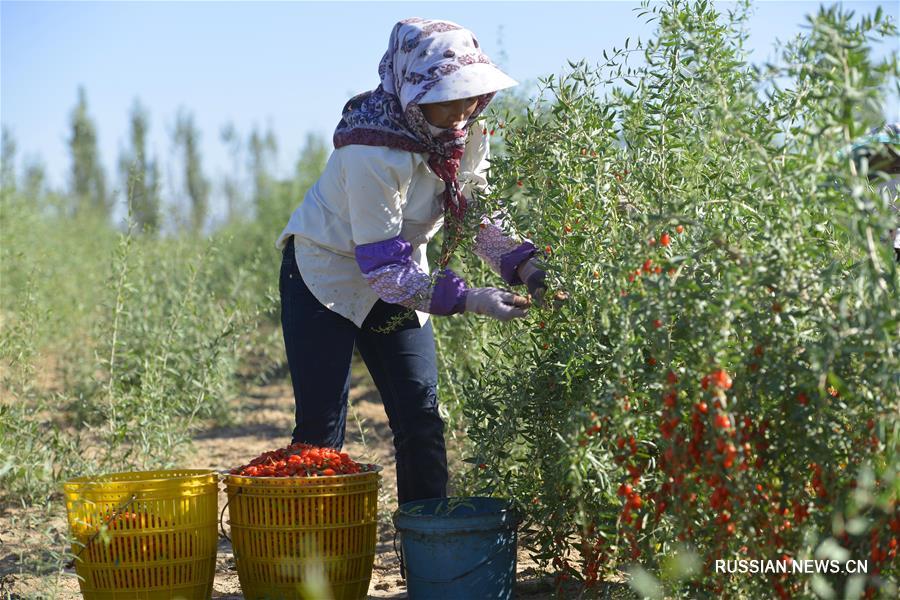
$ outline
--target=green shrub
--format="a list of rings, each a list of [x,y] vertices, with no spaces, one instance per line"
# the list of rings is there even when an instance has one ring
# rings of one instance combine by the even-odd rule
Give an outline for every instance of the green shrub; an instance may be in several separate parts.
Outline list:
[[[477,332],[442,351],[457,356],[481,348],[482,364],[450,381],[458,385],[473,455],[484,491],[515,497],[537,530],[536,555],[556,568],[560,582],[572,577],[591,587],[615,569],[632,566],[635,586],[645,595],[732,596],[811,595],[850,597],[896,593],[898,399],[900,395],[898,270],[884,238],[892,218],[888,205],[839,152],[869,127],[886,76],[896,76],[896,57],[881,65],[870,60],[868,39],[897,34],[883,17],[857,19],[837,8],[820,10],[806,35],[784,48],[784,66],[758,71],[744,62],[740,14],[726,24],[708,4],[674,1],[646,11],[659,21],[657,36],[639,49],[619,49],[599,69],[576,63],[568,76],[543,80],[543,93],[525,118],[504,128],[507,156],[493,162],[494,203],[518,189],[526,196],[527,212],[514,214],[520,229],[543,247],[552,289],[564,289],[571,298],[560,310],[533,309],[530,319],[503,324],[481,322],[492,342]],[[869,560],[869,575],[716,575],[715,559],[846,558]],[[627,57],[638,50],[646,56],[645,66],[628,68]]]
[[[60,480],[77,475],[173,465],[197,427],[211,419],[221,422],[234,418],[228,403],[237,391],[240,364],[262,345],[271,346],[271,328],[261,326],[273,300],[244,283],[253,277],[253,266],[235,262],[226,237],[213,240],[135,236],[131,231],[118,235],[101,222],[81,223],[85,229],[68,228],[64,221],[41,214],[23,200],[4,195],[4,228],[14,232],[4,247],[4,324],[0,340],[0,377],[4,395],[0,408],[0,478],[6,499],[36,499],[56,492]]]

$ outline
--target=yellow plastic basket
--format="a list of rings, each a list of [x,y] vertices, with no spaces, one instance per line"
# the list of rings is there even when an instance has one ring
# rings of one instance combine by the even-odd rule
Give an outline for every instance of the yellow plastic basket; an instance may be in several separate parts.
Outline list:
[[[161,471],[118,473],[100,476],[75,478],[64,484],[69,525],[73,540],[72,550],[83,596],[86,600],[155,599],[205,599],[211,596],[215,569],[217,545],[217,508],[218,474],[210,470],[167,470]]]
[[[377,502],[381,476],[379,467],[372,471],[349,475],[280,478],[227,475],[225,481],[228,497],[229,522],[236,565],[243,594],[248,600],[301,598],[300,587],[306,577],[308,568],[321,567],[335,600],[366,598],[373,566],[377,536]]]

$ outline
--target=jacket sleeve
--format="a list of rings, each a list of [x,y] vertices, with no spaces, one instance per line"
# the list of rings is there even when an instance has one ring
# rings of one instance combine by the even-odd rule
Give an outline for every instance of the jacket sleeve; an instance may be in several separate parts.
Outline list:
[[[518,275],[517,267],[530,258],[536,253],[536,249],[532,241],[526,240],[520,242],[505,233],[508,228],[508,222],[501,210],[490,216],[484,215],[479,224],[479,230],[475,237],[474,252],[487,263],[494,272],[500,275],[505,282],[511,285],[519,285],[524,283]]]
[[[446,315],[463,312],[465,304],[466,285],[464,281],[451,270],[445,269],[429,275],[412,259],[412,245],[400,235],[403,222],[403,209],[415,164],[410,152],[371,146],[358,146],[345,165],[343,174],[349,203],[348,207],[356,260],[362,275],[382,300],[431,314]]]
[[[530,240],[518,241],[506,233],[510,229],[508,216],[502,209],[490,215],[482,215],[478,224],[473,251],[510,285],[518,285],[523,283],[517,272],[517,267],[536,253],[536,248]],[[473,191],[486,195],[490,190],[487,178],[490,160],[489,138],[477,127],[473,132],[473,152],[468,163],[463,165],[463,176],[466,180],[462,187],[463,193],[470,198]]]

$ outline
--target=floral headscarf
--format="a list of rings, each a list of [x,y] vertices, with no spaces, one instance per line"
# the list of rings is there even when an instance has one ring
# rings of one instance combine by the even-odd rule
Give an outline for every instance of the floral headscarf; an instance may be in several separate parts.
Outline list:
[[[428,163],[438,177],[445,182],[444,203],[445,222],[451,230],[452,247],[445,246],[441,262],[444,267],[459,237],[461,226],[466,210],[466,200],[460,191],[457,176],[469,127],[491,101],[497,91],[518,83],[501,72],[480,49],[479,42],[472,32],[450,21],[409,18],[396,24],[391,33],[388,48],[379,65],[380,85],[374,90],[357,95],[347,102],[333,137],[335,148],[353,144],[383,146],[428,154]],[[478,96],[478,105],[461,130],[447,129],[434,136],[419,104],[460,99]]]

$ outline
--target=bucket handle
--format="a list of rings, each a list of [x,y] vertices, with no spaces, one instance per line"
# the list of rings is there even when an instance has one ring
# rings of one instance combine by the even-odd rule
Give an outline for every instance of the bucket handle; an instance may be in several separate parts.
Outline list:
[[[233,543],[231,539],[225,531],[224,526],[224,522],[223,522],[225,510],[227,509],[231,499],[227,500],[220,513],[219,520],[219,525],[221,536],[225,538],[230,544]]]
[[[475,565],[466,571],[452,578],[437,580],[429,578],[419,578],[436,583],[452,583],[467,576],[494,560],[505,548],[500,546],[493,554],[486,557],[480,561]],[[400,564],[400,574],[402,579],[407,580],[406,574],[410,572],[407,564],[405,564],[402,549],[402,543],[398,550],[397,539],[399,533],[395,528],[393,539],[393,545]]]
[[[230,495],[226,500],[225,504],[220,512],[219,521],[219,525],[221,536],[223,537],[231,544],[233,543],[229,535],[225,532],[224,525],[224,514],[230,503]],[[239,486],[234,495],[236,496],[241,494],[244,488]]]

